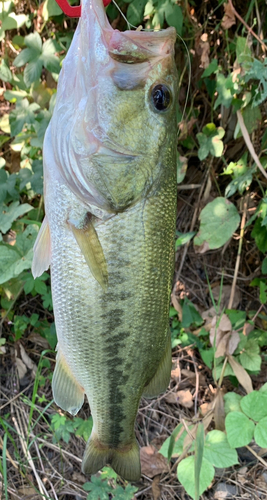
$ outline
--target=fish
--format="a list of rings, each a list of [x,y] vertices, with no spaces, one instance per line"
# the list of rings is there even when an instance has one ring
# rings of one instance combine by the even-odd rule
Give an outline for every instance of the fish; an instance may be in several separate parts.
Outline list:
[[[140,454],[134,427],[141,397],[153,398],[164,392],[169,384],[171,367],[171,340],[169,324],[169,305],[174,266],[174,244],[177,196],[176,173],[176,133],[177,73],[174,57],[176,31],[172,27],[155,32],[136,30],[118,31],[111,27],[101,0],[83,0],[81,16],[59,77],[55,109],[45,135],[43,150],[45,216],[35,244],[32,271],[34,277],[40,276],[50,266],[53,305],[58,342],[55,368],[52,381],[53,398],[58,406],[73,415],[78,413],[87,395],[93,420],[93,428],[84,452],[82,471],[87,475],[94,474],[108,464],[125,480],[136,481],[140,478]]]

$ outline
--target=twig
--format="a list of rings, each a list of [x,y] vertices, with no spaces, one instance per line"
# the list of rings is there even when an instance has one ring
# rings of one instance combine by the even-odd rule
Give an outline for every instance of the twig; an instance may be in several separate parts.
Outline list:
[[[228,309],[231,309],[233,304],[236,286],[237,279],[239,268],[241,256],[242,245],[243,241],[245,224],[247,212],[248,202],[248,195],[249,197],[248,193],[245,197],[244,204],[244,208],[242,216],[240,232],[240,236],[238,249],[238,253],[235,266],[235,270],[234,275],[231,291],[230,297],[228,305]]]
[[[266,468],[267,466],[267,462],[260,457],[251,447],[247,445],[246,448],[261,462]]]
[[[46,444],[44,445],[64,455],[68,456],[79,463],[82,463],[82,459],[81,459],[77,457],[71,453],[67,451],[62,449],[55,445],[37,436],[35,436],[31,431],[30,436],[34,438],[40,442]]]
[[[250,28],[244,19],[240,16],[236,10],[233,5],[232,0],[229,0],[229,2],[233,11],[235,15],[239,20],[246,28],[253,37],[267,50],[267,46],[265,44],[262,39],[260,39],[258,35]]]
[[[241,131],[246,144],[251,155],[256,164],[264,177],[267,179],[267,174],[264,168],[260,162],[259,158],[256,153],[250,138],[242,115],[239,109],[237,112],[237,116]]]

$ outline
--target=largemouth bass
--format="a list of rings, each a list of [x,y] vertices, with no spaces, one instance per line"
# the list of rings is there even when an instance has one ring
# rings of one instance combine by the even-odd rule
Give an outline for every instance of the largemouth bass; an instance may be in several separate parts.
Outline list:
[[[134,424],[141,396],[154,397],[165,391],[169,383],[171,366],[171,347],[168,310],[174,263],[174,240],[176,209],[176,136],[175,107],[177,99],[177,77],[173,54],[176,35],[175,28],[154,32],[131,31],[119,32],[110,26],[101,0],[83,0],[82,15],[60,74],[56,106],[44,140],[45,218],[35,245],[32,270],[35,278],[51,265],[52,295],[58,341],[56,365],[52,383],[54,399],[60,407],[74,415],[79,411],[87,394],[93,419],[93,429],[84,454],[82,469],[85,474],[93,474],[108,463],[122,477],[132,482],[140,477],[139,451],[134,432]]]

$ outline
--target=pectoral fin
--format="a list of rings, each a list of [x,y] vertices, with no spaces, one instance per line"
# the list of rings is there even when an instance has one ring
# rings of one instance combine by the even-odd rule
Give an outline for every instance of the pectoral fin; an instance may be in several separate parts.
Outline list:
[[[34,256],[33,254],[32,271],[33,277],[36,278],[42,275],[44,271],[45,271],[49,268],[51,260],[51,251],[50,236],[50,232],[47,217],[45,217],[42,224],[33,248]]]
[[[171,335],[169,334],[167,345],[155,375],[154,376],[147,386],[146,385],[143,392],[143,396],[147,398],[153,398],[165,392],[169,384],[172,364],[171,343]]]
[[[70,226],[77,242],[84,257],[94,277],[102,287],[105,292],[108,285],[108,276],[107,265],[103,250],[96,231],[91,218],[88,216],[86,219],[82,228],[77,228],[74,224],[70,223]]]
[[[76,415],[82,405],[84,401],[84,391],[73,375],[69,367],[64,358],[58,350],[56,362],[56,366],[54,372],[52,382],[52,386],[53,396],[57,405],[62,409],[67,411],[73,415]]]

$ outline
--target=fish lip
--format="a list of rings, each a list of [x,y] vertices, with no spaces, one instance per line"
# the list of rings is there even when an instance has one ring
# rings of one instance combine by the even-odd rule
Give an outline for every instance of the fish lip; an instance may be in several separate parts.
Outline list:
[[[122,32],[113,28],[110,24],[104,7],[103,0],[85,0],[83,3],[87,13],[83,16],[90,22],[85,23],[90,30],[92,26],[89,19],[92,15],[92,11],[98,22],[101,32],[101,40],[109,55],[114,60],[119,60],[128,64],[145,62],[154,57],[164,57],[174,52],[174,45],[177,35],[175,28],[169,26],[167,29],[155,31],[147,31],[127,30]]]

